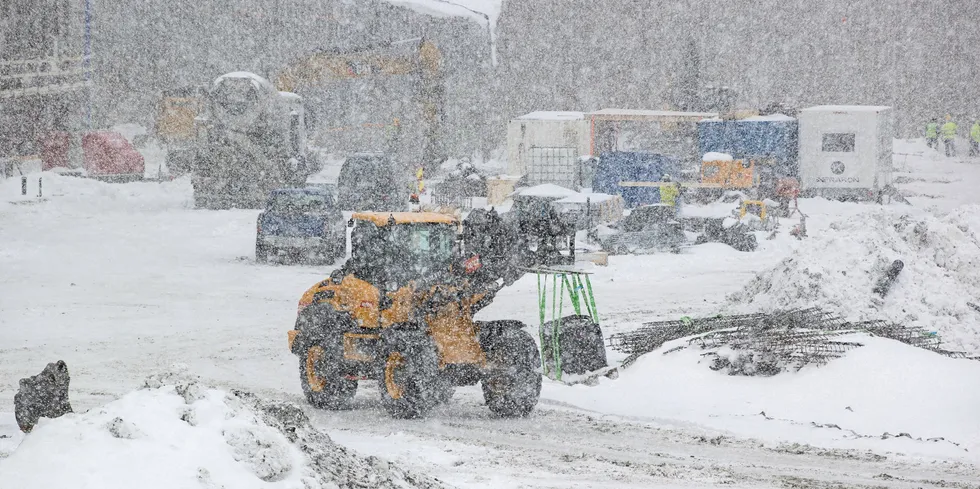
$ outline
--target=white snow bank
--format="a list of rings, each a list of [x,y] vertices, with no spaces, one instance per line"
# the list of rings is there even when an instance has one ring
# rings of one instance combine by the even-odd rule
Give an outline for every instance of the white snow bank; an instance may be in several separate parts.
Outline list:
[[[717,152],[708,152],[703,155],[702,160],[707,162],[714,161],[732,161],[735,159],[729,154]]]
[[[57,419],[43,419],[8,458],[0,460],[0,488],[143,489],[207,488],[320,489],[344,487],[443,488],[436,480],[407,473],[378,460],[351,455],[311,427],[303,412],[291,404],[270,403],[242,393],[229,393],[165,375],[149,380],[146,388],[131,393],[98,409],[81,414],[69,414]]]
[[[579,192],[553,184],[542,184],[536,186],[524,188],[516,191],[510,195],[516,195],[528,197],[561,198],[572,197],[579,195]]]
[[[643,356],[613,380],[602,378],[596,387],[574,386],[546,383],[544,397],[604,413],[650,419],[669,424],[691,422],[732,433],[778,443],[804,443],[832,448],[891,451],[948,458],[976,459],[980,444],[980,403],[980,362],[950,358],[892,340],[855,334],[840,339],[864,344],[822,367],[808,366],[799,371],[768,377],[731,376],[708,368],[712,361],[701,356],[701,349],[682,339],[666,343],[661,349]]]
[[[791,121],[796,120],[795,118],[782,114],[777,113],[777,114],[764,115],[748,117],[742,120],[746,121]]]
[[[883,319],[938,332],[945,349],[980,353],[980,311],[972,309],[967,303],[980,304],[980,249],[975,232],[980,232],[980,221],[975,217],[980,206],[967,206],[942,219],[912,208],[875,208],[831,224],[828,229],[806,239],[796,251],[773,268],[760,274],[741,291],[728,297],[735,304],[751,310],[819,306],[840,314],[850,320]],[[872,292],[884,269],[896,259],[904,261],[904,268],[883,301]]]
[[[71,208],[75,210],[90,210],[96,212],[111,210],[157,211],[180,208],[188,208],[193,206],[193,191],[188,177],[171,181],[157,182],[109,183],[94,179],[59,175],[55,172],[41,172],[28,175],[28,189],[27,200],[36,200],[38,179],[42,182],[42,197],[47,200],[41,205],[51,205]],[[0,181],[0,204],[25,200],[21,195],[21,183],[19,177]]]

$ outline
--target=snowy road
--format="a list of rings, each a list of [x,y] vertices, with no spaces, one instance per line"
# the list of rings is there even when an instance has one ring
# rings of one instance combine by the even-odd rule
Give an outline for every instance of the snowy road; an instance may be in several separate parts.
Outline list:
[[[17,379],[37,373],[48,360],[64,359],[72,370],[72,398],[76,412],[91,409],[134,389],[151,373],[179,362],[218,387],[238,387],[302,404],[295,359],[285,349],[285,331],[291,327],[299,294],[330,271],[327,267],[257,266],[252,259],[256,211],[199,212],[188,208],[189,190],[187,182],[145,183],[111,186],[89,181],[51,177],[45,184],[48,202],[9,204],[19,182],[7,181],[0,188],[0,434],[0,460],[19,436],[8,419]],[[369,382],[358,394],[356,410],[338,413],[310,410],[313,420],[339,442],[361,452],[397,461],[462,487],[942,487],[974,487],[980,475],[970,456],[908,456],[888,449],[820,448],[736,434],[693,417],[661,415],[654,402],[649,415],[629,417],[584,409],[587,403],[563,402],[566,388],[549,382],[538,410],[528,420],[491,419],[477,388],[460,388],[452,402],[423,421],[390,421],[374,402],[379,395]],[[608,268],[596,268],[594,282],[605,334],[628,329],[647,319],[723,312],[725,295],[737,290],[758,271],[774,265],[797,245],[795,241],[763,241],[760,253],[744,254],[717,245],[696,246],[690,254],[650,257],[614,257]],[[535,281],[528,276],[504,292],[481,316],[536,322]],[[814,230],[826,225],[828,217],[815,216],[810,224]]]

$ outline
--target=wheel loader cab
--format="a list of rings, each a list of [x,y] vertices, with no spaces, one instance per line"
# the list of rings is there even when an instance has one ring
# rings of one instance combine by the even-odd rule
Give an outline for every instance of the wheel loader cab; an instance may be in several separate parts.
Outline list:
[[[335,410],[351,407],[359,380],[378,380],[384,406],[395,417],[423,417],[434,405],[448,400],[456,386],[483,383],[484,396],[491,410],[503,416],[526,416],[536,404],[540,390],[540,357],[533,339],[518,321],[475,322],[472,315],[489,293],[462,272],[470,268],[460,266],[459,221],[451,215],[418,212],[390,213],[355,213],[351,220],[351,258],[328,279],[309,288],[300,300],[295,328],[288,334],[290,350],[299,357],[301,385],[311,405]]]

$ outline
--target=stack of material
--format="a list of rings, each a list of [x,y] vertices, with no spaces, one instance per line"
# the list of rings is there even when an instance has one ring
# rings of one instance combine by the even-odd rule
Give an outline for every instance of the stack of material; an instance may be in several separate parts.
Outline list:
[[[824,364],[843,355],[849,349],[861,346],[859,342],[849,341],[844,336],[860,333],[870,334],[895,340],[952,357],[971,358],[967,354],[939,349],[939,339],[935,334],[916,327],[910,327],[884,321],[847,322],[841,316],[815,308],[809,308],[698,319],[684,318],[680,320],[651,322],[632,332],[615,334],[609,338],[610,346],[616,350],[630,355],[623,363],[625,368],[642,355],[655,350],[670,341],[689,337],[688,344],[697,345],[706,351],[705,356],[715,356],[715,369],[729,368],[730,373],[771,375],[790,368],[799,369],[808,364]]]

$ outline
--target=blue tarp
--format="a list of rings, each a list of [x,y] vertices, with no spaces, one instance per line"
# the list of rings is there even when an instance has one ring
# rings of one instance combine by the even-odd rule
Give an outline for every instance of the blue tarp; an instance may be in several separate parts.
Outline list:
[[[660,203],[659,187],[620,187],[618,183],[623,181],[638,182],[659,182],[664,174],[672,175],[675,179],[679,177],[681,167],[678,157],[648,152],[608,152],[600,155],[592,187],[594,192],[621,196],[626,207],[633,208],[642,205]]]
[[[782,176],[798,176],[798,122],[795,118],[785,120],[703,120],[697,123],[700,154],[715,152],[731,154],[735,159],[770,158],[775,159],[776,171]]]

